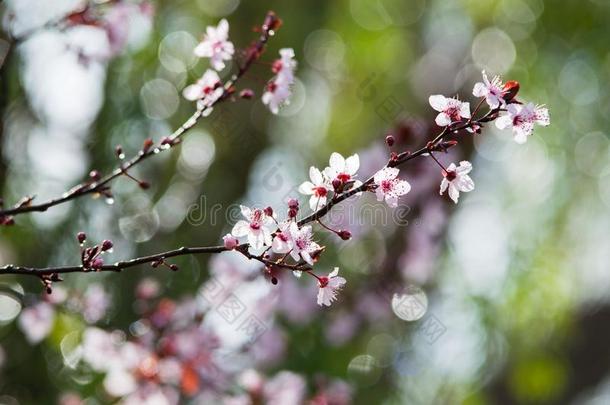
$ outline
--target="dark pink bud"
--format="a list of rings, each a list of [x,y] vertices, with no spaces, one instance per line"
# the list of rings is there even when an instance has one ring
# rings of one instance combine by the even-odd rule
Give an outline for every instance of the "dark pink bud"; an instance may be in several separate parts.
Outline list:
[[[78,242],[81,244],[82,244],[86,241],[87,237],[85,233],[83,232],[78,232],[77,237]]]
[[[102,243],[102,248],[101,246],[102,251],[107,251],[111,249],[112,249],[113,245],[112,241],[108,240],[104,240]]]
[[[343,184],[341,180],[337,179],[335,179],[332,181],[332,185],[335,191],[339,190]]]
[[[387,135],[385,139],[385,141],[388,147],[392,147],[393,146],[395,142],[395,138],[391,135]]]
[[[292,209],[298,209],[299,207],[299,202],[298,200],[294,198],[290,198],[288,201],[288,207]]]
[[[170,264],[169,267],[172,271],[178,271],[179,269],[179,267],[175,264]]]
[[[288,217],[291,218],[295,218],[298,214],[298,209],[292,208],[291,207],[288,211]]]
[[[253,98],[254,96],[254,91],[250,89],[244,89],[239,93],[239,97],[243,98],[248,100]]]
[[[337,232],[337,235],[343,240],[348,240],[350,239],[352,235],[350,234],[352,233],[347,230],[341,230]]]
[[[98,181],[101,177],[100,172],[96,170],[92,170],[89,174],[90,179],[94,181]]]
[[[150,188],[150,183],[149,183],[146,181],[139,181],[138,184],[141,189],[146,190]]]
[[[268,216],[273,216],[273,211],[272,207],[269,206],[264,209],[264,213]]]
[[[150,138],[146,138],[143,144],[142,150],[144,153],[148,152],[148,151],[154,144],[153,140]]]
[[[91,264],[91,267],[95,269],[100,269],[102,268],[104,263],[102,258],[98,257],[94,259]]]

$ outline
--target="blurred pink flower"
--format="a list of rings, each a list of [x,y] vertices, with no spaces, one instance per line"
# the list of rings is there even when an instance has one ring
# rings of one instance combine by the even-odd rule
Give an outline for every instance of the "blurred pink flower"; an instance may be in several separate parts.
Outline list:
[[[234,52],[234,44],[228,40],[229,24],[226,19],[222,19],[219,23],[217,27],[209,26],[206,29],[206,33],[202,41],[195,47],[194,52],[196,56],[210,58],[210,63],[213,68],[218,71],[224,69],[225,65],[225,61],[232,59]]]
[[[18,320],[18,324],[20,328],[25,335],[28,342],[35,344],[44,339],[50,332],[54,323],[55,317],[55,310],[53,306],[46,302],[42,301],[32,306],[25,308],[21,313]]]

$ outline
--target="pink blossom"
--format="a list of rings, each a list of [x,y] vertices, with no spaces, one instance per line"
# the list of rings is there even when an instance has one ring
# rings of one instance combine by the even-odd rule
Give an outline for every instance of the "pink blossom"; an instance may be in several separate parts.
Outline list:
[[[272,250],[274,253],[283,254],[290,252],[293,246],[293,241],[291,229],[291,226],[296,225],[293,221],[285,221],[280,223],[277,231],[272,243]]]
[[[447,126],[453,123],[461,121],[463,118],[467,119],[471,118],[469,102],[463,102],[454,98],[447,98],[441,95],[433,95],[429,97],[429,102],[433,109],[440,112],[439,113],[434,121],[440,126]]]
[[[293,222],[290,228],[291,237],[293,242],[290,254],[295,261],[299,261],[301,258],[310,265],[313,265],[314,261],[311,255],[320,249],[320,247],[317,243],[313,241],[313,232],[311,226],[304,226],[300,228]]]
[[[82,308],[81,308],[83,316],[87,323],[95,323],[104,317],[110,305],[110,298],[102,286],[98,284],[92,284],[87,287],[82,299]]]
[[[251,209],[243,205],[240,206],[242,215],[247,219],[245,220],[241,220],[236,223],[232,230],[232,235],[236,237],[242,237],[247,236],[248,243],[255,249],[259,249],[266,245],[267,246],[272,246],[272,232],[276,229],[272,229],[274,222],[273,218],[265,214],[263,210],[257,209]]]
[[[502,97],[504,91],[503,89],[503,85],[499,76],[494,76],[490,81],[487,76],[485,70],[482,73],[483,78],[483,82],[476,83],[473,89],[473,95],[477,97],[485,97],[486,101],[490,108],[494,109],[500,107],[498,106],[503,105],[506,103]]]
[[[209,26],[206,29],[206,33],[202,41],[198,44],[194,50],[195,55],[199,57],[206,57],[210,58],[210,63],[212,67],[218,71],[224,69],[226,60],[231,60],[234,53],[234,44],[228,40],[229,24],[226,19],[222,19],[219,23],[217,27]]]
[[[336,299],[336,295],[347,281],[342,277],[338,276],[339,267],[335,267],[333,271],[327,276],[319,277],[318,283],[319,287],[318,293],[317,300],[318,305],[323,306],[323,305],[330,306],[335,299]]]
[[[291,88],[294,82],[294,71],[296,67],[296,62],[294,59],[294,50],[290,48],[285,48],[280,50],[281,58],[275,61],[272,68],[276,75],[266,86],[266,90],[262,96],[262,102],[267,105],[273,114],[278,114],[280,106],[289,104],[289,98],[292,92]]]
[[[332,188],[327,179],[325,179],[320,170],[312,166],[309,171],[310,179],[312,181],[306,181],[301,184],[298,189],[300,193],[307,195],[311,195],[310,202],[310,208],[314,211],[326,205],[327,197],[328,192],[332,190]]]
[[[239,244],[239,240],[235,237],[229,233],[230,234],[226,234],[223,238],[223,242],[224,246],[227,250],[232,250],[236,248]]]
[[[440,192],[441,196],[448,188],[450,197],[456,204],[458,201],[460,191],[461,192],[469,192],[473,190],[475,186],[473,181],[468,174],[472,169],[471,163],[467,161],[461,161],[459,167],[456,167],[454,163],[451,164],[444,173],[444,177],[440,186]]]
[[[533,133],[534,125],[548,126],[550,122],[548,109],[542,106],[529,103],[525,105],[517,104],[509,104],[507,108],[507,114],[496,119],[496,126],[501,129],[512,127],[514,139],[517,143],[522,144],[526,142],[528,137]]]
[[[53,326],[55,318],[55,311],[53,305],[43,301],[24,309],[21,313],[18,320],[18,324],[20,328],[25,335],[27,340],[32,344],[35,344],[43,340],[50,332]]]
[[[264,390],[265,403],[269,405],[301,404],[304,400],[306,385],[303,377],[293,372],[287,371],[280,372],[265,384]]]
[[[198,100],[198,109],[202,110],[206,109],[204,116],[209,114],[212,110],[210,107],[223,95],[224,89],[221,84],[219,76],[214,70],[208,69],[196,83],[188,86],[183,91],[183,96],[190,101]]]
[[[381,201],[385,200],[390,207],[397,207],[398,203],[398,197],[405,195],[410,191],[411,187],[407,181],[398,179],[399,169],[395,168],[386,167],[378,171],[374,176],[374,182],[376,186],[376,192],[377,200]]]
[[[330,157],[329,162],[329,166],[324,171],[325,176],[332,181],[334,180],[338,180],[343,183],[346,183],[353,180],[360,166],[359,157],[357,153],[345,159],[340,153],[333,152]]]

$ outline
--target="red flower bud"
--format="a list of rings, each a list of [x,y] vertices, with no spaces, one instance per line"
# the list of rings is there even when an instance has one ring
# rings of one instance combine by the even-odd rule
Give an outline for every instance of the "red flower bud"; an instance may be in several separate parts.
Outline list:
[[[348,240],[350,239],[352,235],[350,234],[352,233],[347,230],[341,230],[337,232],[337,235],[343,240]]]
[[[392,147],[393,146],[395,142],[395,138],[391,135],[387,135],[385,139],[385,141],[388,147]]]
[[[248,100],[253,98],[254,96],[254,91],[250,89],[244,89],[239,93],[239,97],[243,98]]]
[[[264,209],[264,213],[268,216],[273,216],[273,211],[272,207],[269,206]]]
[[[147,140],[146,138],[143,144],[142,151],[142,152],[146,153],[154,144],[153,140],[151,138],[147,138]]]
[[[506,103],[510,103],[516,96],[519,91],[520,87],[520,85],[518,81],[509,81],[505,83],[503,90],[502,97]]]
[[[78,232],[77,237],[78,242],[81,244],[83,244],[85,242],[87,237],[85,233],[83,232]]]
[[[104,240],[102,243],[102,244],[101,248],[103,252],[112,249],[113,245],[112,241],[108,240]]]

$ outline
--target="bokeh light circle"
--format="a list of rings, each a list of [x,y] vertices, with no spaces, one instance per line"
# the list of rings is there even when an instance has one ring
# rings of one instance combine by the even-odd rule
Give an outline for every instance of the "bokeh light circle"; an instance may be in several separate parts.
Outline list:
[[[508,71],[514,63],[516,56],[516,51],[515,46],[511,38],[503,31],[497,28],[487,28],[478,33],[473,42],[471,52],[473,60],[481,69],[484,69],[494,74],[502,74]]]
[[[428,301],[426,293],[420,288],[411,284],[401,293],[395,293],[392,298],[391,305],[394,314],[399,318],[405,321],[415,321],[421,319],[426,313],[428,306]]]

